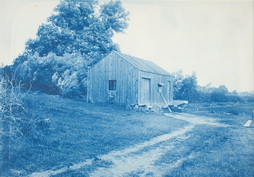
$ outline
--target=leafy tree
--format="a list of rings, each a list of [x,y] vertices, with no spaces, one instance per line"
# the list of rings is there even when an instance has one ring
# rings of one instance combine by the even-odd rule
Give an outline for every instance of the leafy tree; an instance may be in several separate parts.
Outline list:
[[[7,73],[16,79],[20,80],[28,89],[31,85],[33,89],[40,90],[52,94],[58,94],[67,96],[85,94],[86,92],[86,73],[89,66],[92,65],[104,57],[113,50],[119,50],[118,45],[114,43],[112,39],[115,33],[123,32],[127,27],[128,13],[123,9],[120,1],[112,1],[101,5],[95,0],[84,1],[82,0],[62,0],[59,5],[55,8],[54,12],[48,19],[47,23],[40,26],[38,30],[36,38],[28,40],[26,44],[26,48],[23,54],[14,61],[14,65],[6,69]]]
[[[32,88],[32,89],[41,91],[52,94],[56,94],[69,97],[72,96],[78,96],[86,94],[86,77],[87,75],[85,66],[89,63],[85,60],[84,60],[82,55],[78,53],[76,54],[65,54],[61,57],[51,53],[45,57],[38,57],[38,55],[31,55],[29,60],[24,62],[17,67],[15,73],[19,73],[15,76],[17,80],[21,80],[25,83],[22,85],[28,89]]]
[[[225,87],[227,86],[221,85],[223,86],[219,86],[219,87],[214,89],[211,94],[211,100],[215,102],[224,102],[228,101],[228,99],[227,94],[229,93],[227,88]]]
[[[40,57],[46,56],[50,53],[54,53],[58,56],[62,56],[66,53],[72,54],[73,53],[79,52],[84,56],[86,60],[98,60],[106,54],[113,50],[117,50],[118,49],[117,45],[113,43],[112,38],[115,32],[123,32],[127,27],[127,18],[128,14],[122,7],[120,1],[112,1],[106,4],[101,5],[98,14],[96,11],[98,7],[98,2],[94,0],[87,1],[77,0],[62,0],[60,4],[54,9],[55,13],[48,18],[48,22],[40,26],[38,30],[36,39],[30,39],[27,43],[26,51],[33,53],[37,52]]]
[[[174,89],[174,99],[181,100],[196,101],[198,97],[197,86],[197,80],[196,75],[194,72],[191,76],[185,75],[187,76],[183,76],[181,72],[179,72],[175,74],[175,84],[176,82]]]
[[[199,86],[197,83],[197,79],[195,74],[194,72],[191,76],[185,75],[183,75],[182,71],[178,71],[180,72],[173,73],[174,79],[174,99],[179,100],[186,100],[194,102],[205,102],[209,103],[214,102],[253,102],[253,94],[249,93],[247,93],[243,95],[237,92],[238,91],[229,92],[226,86],[222,85],[217,88],[213,87],[211,87],[211,83],[205,86]]]
[[[182,72],[183,71],[179,71],[177,72],[172,74],[174,79],[173,83],[174,82],[173,88],[174,92],[174,99],[177,99],[181,88],[183,86],[183,82],[184,76]]]

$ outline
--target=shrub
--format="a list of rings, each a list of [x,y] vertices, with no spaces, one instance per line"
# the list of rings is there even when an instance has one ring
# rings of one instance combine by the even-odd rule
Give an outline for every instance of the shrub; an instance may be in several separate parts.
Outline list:
[[[1,149],[0,154],[0,176],[15,176],[12,173],[14,169],[19,168],[26,165],[25,160],[26,156],[22,156],[22,152],[28,152],[27,149],[31,145],[33,141],[41,141],[45,134],[48,133],[50,121],[49,123],[40,117],[27,112],[24,106],[22,99],[24,98],[25,94],[21,92],[19,86],[14,86],[11,82],[6,80],[0,75],[0,122],[1,140],[0,144]],[[19,157],[19,161],[16,161],[17,157]]]

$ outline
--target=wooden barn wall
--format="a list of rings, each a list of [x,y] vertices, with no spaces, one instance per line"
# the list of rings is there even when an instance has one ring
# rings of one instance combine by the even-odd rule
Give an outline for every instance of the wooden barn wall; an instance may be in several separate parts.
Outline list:
[[[88,75],[88,100],[92,102],[109,102],[109,92],[108,90],[109,86],[108,84],[109,80],[116,80],[117,83],[116,88],[116,95],[114,101],[115,103],[126,104],[136,104],[138,101],[138,77],[139,71],[133,66],[125,60],[120,57],[115,53],[111,53],[111,54],[102,60],[89,70]]]
[[[173,99],[173,84],[172,77],[165,75],[156,74],[143,71],[140,71],[140,74],[139,85],[141,85],[141,82],[142,78],[149,78],[151,83],[151,95],[150,100],[151,104],[153,104],[164,105],[164,101],[158,91],[158,83],[162,83],[165,84],[162,88],[162,92],[167,102],[172,101]],[[140,86],[138,90],[139,95],[138,93],[139,104],[143,104],[140,102],[141,98],[142,87]],[[171,84],[168,83],[171,82]]]

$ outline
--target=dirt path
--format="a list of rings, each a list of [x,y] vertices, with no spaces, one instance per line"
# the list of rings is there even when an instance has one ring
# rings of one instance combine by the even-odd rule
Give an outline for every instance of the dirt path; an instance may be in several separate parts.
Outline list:
[[[78,164],[56,170],[50,170],[42,172],[34,173],[30,175],[34,177],[41,176],[53,176],[64,172],[70,170],[76,170],[81,168],[85,168],[93,165],[97,168],[88,175],[93,177],[104,176],[102,177],[121,176],[131,176],[135,175],[142,176],[162,176],[172,169],[179,166],[186,160],[195,157],[195,154],[190,154],[181,158],[178,158],[174,161],[170,163],[158,163],[159,160],[167,153],[174,149],[176,145],[182,142],[190,136],[186,135],[193,130],[197,124],[202,124],[219,127],[227,127],[228,125],[216,122],[216,119],[208,117],[202,117],[194,115],[186,114],[165,114],[170,118],[174,118],[183,120],[188,121],[190,125],[184,127],[179,130],[153,138],[140,144],[127,148],[123,150],[113,151],[107,154],[99,156],[96,160],[92,159],[87,160]]]
[[[167,113],[164,115],[171,117],[178,119],[179,119],[189,122],[191,124],[195,125],[199,124],[208,125],[219,127],[228,127],[229,125],[221,123],[219,123],[216,119],[211,117],[203,116],[196,115],[183,113],[178,114],[174,113],[176,114],[167,114]]]
[[[161,176],[161,172],[165,171],[165,168],[165,167],[155,165],[157,159],[158,161],[160,157],[168,151],[169,151],[174,147],[174,143],[168,141],[177,137],[178,141],[188,138],[184,134],[190,131],[195,127],[192,125],[182,128],[182,129],[169,134],[165,134],[154,138],[149,141],[143,143],[127,149],[118,151],[114,151],[106,155],[101,156],[100,158],[105,161],[109,162],[113,164],[109,167],[99,168],[94,172],[90,175],[95,177],[102,176],[106,177],[117,176],[121,176],[130,175],[130,173],[147,174],[155,174]],[[181,160],[170,166],[175,166],[179,164],[179,162],[183,159],[179,159]],[[166,169],[170,168],[167,165]],[[161,170],[162,167],[164,170]]]
[[[220,127],[227,127],[228,125],[216,122],[216,120],[212,118],[208,117],[203,117],[187,114],[168,114],[167,116],[187,121],[191,124],[183,128],[182,129],[169,134],[162,135],[158,137],[154,138],[149,141],[128,149],[121,151],[116,151],[100,157],[100,158],[113,164],[109,167],[99,168],[90,175],[94,177],[103,176],[130,176],[133,174],[137,174],[140,176],[145,176],[149,175],[156,176],[162,176],[173,168],[177,167],[182,164],[182,162],[195,156],[194,154],[181,158],[170,164],[159,164],[155,163],[167,152],[173,149],[176,143],[180,143],[189,137],[185,135],[188,132],[192,131],[196,124],[203,124]],[[175,139],[172,141],[170,140]]]
[[[194,128],[193,124],[185,127],[180,130],[167,134],[162,135],[154,138],[150,140],[126,149],[117,151],[113,151],[108,154],[97,157],[97,164],[103,163],[107,162],[114,165],[103,168],[99,168],[90,175],[93,176],[122,176],[129,173],[133,172],[144,171],[144,173],[159,173],[160,167],[154,166],[155,161],[159,159],[163,154],[173,148],[174,143],[168,143],[169,140],[176,138],[180,140],[187,138],[184,134],[192,130]],[[60,174],[68,170],[76,170],[93,164],[94,159],[88,159],[88,160],[71,166],[62,168],[57,170],[51,170],[40,172],[34,173],[29,176],[33,177],[42,177],[40,176],[46,177],[55,175]],[[175,167],[181,160],[175,163],[177,164],[173,164]]]

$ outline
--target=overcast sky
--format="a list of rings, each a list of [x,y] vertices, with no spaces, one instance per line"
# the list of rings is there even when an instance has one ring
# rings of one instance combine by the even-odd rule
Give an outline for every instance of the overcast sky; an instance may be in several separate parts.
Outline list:
[[[247,91],[254,90],[253,82],[254,78],[253,69],[254,65],[253,54],[253,0],[202,0],[188,1],[156,0],[123,0],[123,5],[130,13],[129,27],[124,34],[117,34],[114,39],[120,46],[122,52],[128,54],[145,59],[150,60],[154,62],[170,72],[175,72],[182,69],[184,73],[190,74],[196,72],[199,84],[204,85],[212,83],[212,86],[226,85],[230,90]],[[0,25],[0,61],[6,64],[11,64],[13,59],[24,50],[24,45],[28,38],[34,38],[39,25],[45,22],[59,1],[57,0],[0,0]]]

